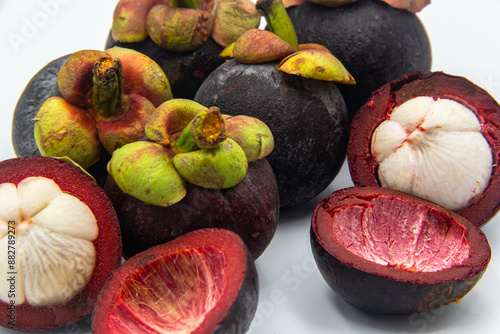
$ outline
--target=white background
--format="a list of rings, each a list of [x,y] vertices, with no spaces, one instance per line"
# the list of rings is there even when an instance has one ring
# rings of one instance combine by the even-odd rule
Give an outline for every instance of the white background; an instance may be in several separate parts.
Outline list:
[[[336,190],[352,185],[346,164],[343,169],[327,190],[315,199],[297,208],[283,212],[276,235],[268,249],[257,261],[260,283],[259,307],[249,332],[266,334],[319,333],[463,333],[499,333],[500,307],[500,261],[497,255],[500,250],[500,216],[483,227],[492,248],[492,260],[482,280],[462,301],[428,313],[405,316],[376,316],[363,313],[340,300],[327,286],[321,277],[312,258],[309,243],[309,227],[312,211],[319,200]],[[0,160],[14,157],[10,134],[13,110],[24,87],[33,75],[48,62],[63,55],[84,49],[103,49],[117,0],[0,0]],[[418,14],[427,30],[431,41],[433,53],[433,70],[466,77],[485,89],[500,102],[500,0],[435,0]],[[52,333],[90,333],[89,320],[57,330]],[[18,333],[1,328],[0,333]]]

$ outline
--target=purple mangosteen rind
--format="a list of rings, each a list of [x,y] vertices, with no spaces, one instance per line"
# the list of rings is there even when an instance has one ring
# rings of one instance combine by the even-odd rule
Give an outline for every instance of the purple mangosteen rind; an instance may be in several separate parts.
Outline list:
[[[371,139],[375,130],[382,122],[386,120],[394,109],[410,99],[421,96],[428,96],[436,99],[448,99],[457,102],[472,111],[478,119],[481,126],[481,133],[491,147],[493,163],[493,168],[489,185],[481,196],[476,199],[471,206],[456,212],[479,227],[487,223],[497,212],[500,208],[500,170],[497,166],[500,156],[499,144],[500,132],[500,107],[493,97],[486,91],[463,77],[450,75],[442,72],[416,72],[404,76],[387,84],[376,90],[359,110],[352,121],[347,156],[349,169],[353,182],[356,186],[376,186],[380,185],[377,175],[378,165],[371,151]]]
[[[203,315],[203,322],[195,324],[201,332],[222,333],[242,333],[248,330],[256,311],[259,293],[258,282],[258,274],[250,252],[240,237],[232,232],[224,229],[208,228],[188,233],[171,241],[148,249],[135,255],[123,263],[118,269],[114,271],[99,295],[92,318],[92,326],[93,330],[105,333],[109,328],[114,315],[117,302],[122,297],[121,292],[128,280],[138,272],[149,266],[154,266],[161,262],[163,258],[191,251],[201,254],[206,253],[215,253],[223,259],[221,267],[213,270],[223,270],[223,276],[216,272],[211,273],[218,276],[211,278],[215,281],[223,279],[227,281],[219,293],[217,303]],[[165,273],[173,278],[177,275],[182,275],[183,266],[197,265],[186,261],[175,265],[181,271]],[[147,322],[148,313],[141,313],[133,316],[141,318]],[[146,326],[140,328],[144,333],[150,330]],[[118,321],[123,322],[129,321],[125,316]],[[159,313],[165,310],[158,309]],[[157,272],[161,275],[161,269]],[[157,305],[151,305],[154,309]],[[122,324],[127,327],[127,323]]]
[[[248,171],[244,178],[234,187],[227,189],[208,189],[186,182],[186,196],[177,203],[165,207],[149,204],[123,192],[110,175],[107,180],[104,189],[110,198],[118,215],[122,230],[123,246],[123,257],[128,258],[151,247],[171,240],[190,231],[208,227],[228,228],[242,237],[255,260],[261,255],[270,243],[276,230],[279,216],[279,200],[278,188],[273,171],[267,160],[265,158],[249,163]]]
[[[406,193],[387,188],[377,187],[352,187],[337,191],[320,202],[313,215],[310,233],[311,248],[316,262],[323,277],[331,289],[348,303],[362,310],[370,313],[399,315],[429,311],[454,302],[459,302],[482,278],[491,258],[491,250],[485,235],[480,229],[459,215],[431,202]],[[464,230],[464,235],[471,247],[469,258],[459,265],[432,272],[419,272],[414,270],[379,264],[356,255],[338,243],[330,230],[332,226],[332,215],[349,207],[370,201],[381,196],[386,196],[413,203],[417,203],[429,210],[439,211],[443,216],[457,224]]]

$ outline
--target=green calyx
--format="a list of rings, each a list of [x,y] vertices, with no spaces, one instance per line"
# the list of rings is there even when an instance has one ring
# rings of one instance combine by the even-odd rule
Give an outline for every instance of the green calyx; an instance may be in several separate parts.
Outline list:
[[[161,145],[155,143],[143,141],[140,141],[127,144],[114,152],[108,164],[108,171],[120,189],[124,192],[146,203],[158,206],[168,206],[181,200],[186,195],[185,181],[179,174],[173,164],[172,159],[173,153],[168,149]]]
[[[179,178],[198,186],[211,189],[226,189],[236,186],[246,175],[249,162],[263,158],[271,152],[274,146],[273,136],[270,130],[261,120],[248,116],[223,116],[217,107],[207,108],[193,101],[184,99],[173,99],[163,103],[152,114],[145,128],[147,137],[151,141],[127,144],[114,152],[108,167],[108,171],[120,188],[125,192],[147,203],[164,206],[173,204],[184,196],[181,190]],[[160,195],[165,191],[167,182],[173,182],[171,192],[176,195],[167,199]],[[163,162],[156,163],[157,158]]]
[[[248,162],[244,151],[236,142],[229,138],[214,147],[185,153],[180,153],[174,156],[173,161],[174,165],[179,173],[189,182],[204,188],[219,189],[225,189],[230,188],[238,184],[246,175],[248,168]]]
[[[263,14],[269,27],[270,31],[274,33],[280,37],[289,44],[297,51],[299,48],[298,40],[292,23],[288,15],[282,0],[258,0],[256,3],[257,10]]]

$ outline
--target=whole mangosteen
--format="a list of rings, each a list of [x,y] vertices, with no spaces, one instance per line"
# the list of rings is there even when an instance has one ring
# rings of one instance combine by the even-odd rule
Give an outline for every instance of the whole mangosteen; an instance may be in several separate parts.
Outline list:
[[[360,186],[383,186],[407,192],[437,203],[463,216],[477,226],[481,226],[490,220],[500,208],[500,171],[497,165],[500,157],[500,105],[486,91],[463,77],[454,76],[440,72],[423,73],[419,72],[410,74],[383,86],[373,94],[353,119],[348,148],[348,158],[349,168],[354,184]]]
[[[172,97],[169,82],[163,71],[152,59],[136,51],[117,47],[106,51],[84,50],[58,58],[45,66],[32,78],[21,95],[14,112],[12,130],[13,146],[18,157],[37,156],[67,157],[90,172],[102,185],[107,175],[105,166],[113,150],[128,142],[134,141],[144,136],[144,126],[152,111],[159,105]]]
[[[258,27],[260,23],[260,15],[255,9],[252,0],[201,0],[191,1],[181,0],[177,1],[163,0],[120,0],[114,11],[112,28],[106,43],[106,49],[115,46],[119,46],[133,49],[147,55],[157,62],[164,71],[169,79],[174,97],[192,99],[200,85],[212,71],[225,61],[218,56],[223,48],[235,41],[243,32],[249,29]]]
[[[217,106],[229,114],[244,114],[258,118],[269,126],[275,139],[275,148],[268,158],[276,176],[280,194],[280,202],[282,208],[298,205],[314,197],[329,185],[338,173],[345,158],[348,133],[348,116],[344,101],[334,81],[354,85],[354,80],[341,64],[330,52],[320,45],[299,45],[282,1],[257,1],[257,8],[264,13],[272,32],[259,29],[248,30],[232,46],[232,58],[213,72],[202,85],[195,96],[195,100],[201,104]]]
[[[356,80],[356,86],[338,86],[344,98],[351,118],[368,98],[372,92],[384,84],[412,72],[420,71],[425,72],[430,71],[432,58],[430,43],[424,27],[415,12],[423,8],[429,1],[405,1],[355,0],[340,1],[336,0],[307,0],[297,6],[292,6],[287,9],[300,43],[316,43],[326,46],[343,64]],[[410,4],[409,8],[396,8],[394,4]]]
[[[228,228],[242,237],[255,260],[265,250],[275,233],[279,214],[279,201],[277,184],[273,171],[265,158],[273,148],[273,137],[268,127],[261,121],[252,117],[222,115],[217,107],[207,108],[191,100],[173,99],[162,104],[151,116],[146,126],[147,139],[125,145],[114,152],[108,166],[109,175],[105,188],[118,214],[123,234],[124,254],[126,258],[152,247],[171,240],[187,232],[208,227]]]
[[[487,239],[480,229],[464,218],[434,203],[406,193],[384,187],[352,187],[337,191],[320,202],[313,213],[311,228],[311,243],[313,254],[321,274],[332,290],[348,303],[366,312],[382,314],[409,314],[429,311],[460,300],[475,287],[484,274],[491,257],[491,251]]]

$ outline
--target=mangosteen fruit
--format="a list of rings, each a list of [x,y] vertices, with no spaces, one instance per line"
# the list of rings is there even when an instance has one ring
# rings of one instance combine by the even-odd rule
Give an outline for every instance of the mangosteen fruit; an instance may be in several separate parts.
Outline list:
[[[248,115],[258,118],[268,125],[272,132],[275,140],[275,148],[268,158],[278,181],[281,208],[291,207],[303,203],[317,195],[328,186],[338,173],[345,159],[348,134],[348,118],[346,105],[335,83],[355,84],[354,79],[330,52],[318,45],[299,45],[282,2],[277,1],[258,1],[256,6],[263,13],[271,28],[271,32],[260,29],[246,31],[232,46],[230,54],[234,59],[229,60],[214,71],[201,86],[194,100],[203,105],[217,106],[226,113],[233,115],[240,114]]]
[[[56,59],[44,67],[31,79],[21,96],[14,112],[12,131],[13,144],[17,157],[36,156],[67,157],[88,170],[101,184],[107,175],[105,167],[113,150],[128,142],[134,141],[144,136],[144,126],[151,112],[159,105],[172,97],[168,80],[162,70],[152,59],[136,51],[117,47],[106,51],[84,50]]]
[[[418,11],[425,5],[415,1],[390,1],[370,0],[346,1],[350,3],[339,6],[329,6],[339,2],[335,0],[306,1],[296,6],[292,6],[287,9],[291,20],[295,28],[299,43],[316,43],[327,47],[344,65],[357,81],[355,86],[342,85],[338,87],[345,100],[351,120],[355,113],[369,97],[372,92],[387,82],[397,79],[406,74],[418,71],[427,72],[431,69],[432,56],[430,42],[424,27],[416,14],[409,10]],[[409,7],[405,9],[393,7],[399,3],[414,5],[419,3],[419,7]]]
[[[246,333],[256,311],[258,299],[258,276],[253,260],[243,241],[237,234],[225,229],[202,229],[188,233],[169,242],[151,248],[132,257],[113,273],[102,289],[92,317],[92,328],[94,333],[105,334],[188,333]]]
[[[417,72],[386,84],[373,94],[353,119],[348,148],[348,162],[353,184],[364,186],[382,186],[407,192],[437,203],[463,216],[477,226],[485,224],[498,211],[500,204],[500,171],[497,166],[500,156],[500,106],[486,91],[465,78],[440,72],[425,73]]]
[[[211,227],[226,228],[240,235],[255,259],[262,254],[274,236],[279,215],[279,199],[277,183],[271,167],[265,158],[273,149],[273,134],[263,122],[253,117],[223,115],[218,108],[208,108],[191,100],[173,99],[162,104],[154,111],[146,125],[147,139],[127,144],[114,152],[108,166],[109,176],[104,188],[114,205],[119,218],[123,236],[123,256],[127,258],[156,245],[167,242],[178,236],[197,229]]]
[[[117,3],[113,17],[112,28],[107,39],[106,48],[117,46],[131,48],[149,56],[159,64],[169,79],[174,97],[192,99],[200,85],[212,71],[225,61],[218,56],[223,48],[235,41],[245,30],[259,27],[261,15],[256,11],[252,0],[202,0],[190,1],[180,0],[175,2],[167,0],[122,0]]]
[[[311,242],[313,254],[322,276],[334,292],[349,304],[369,313],[398,315],[429,311],[460,300],[476,285],[483,275],[490,260],[491,252],[487,239],[480,229],[464,218],[434,203],[406,193],[384,187],[352,187],[337,191],[320,202],[313,213],[311,229]]]
[[[108,276],[121,264],[121,236],[117,217],[109,198],[90,176],[65,161],[49,157],[28,157],[11,159],[0,162],[0,266],[3,277],[0,281],[0,326],[25,331],[45,331],[61,327],[88,317],[92,312],[99,292]]]

